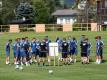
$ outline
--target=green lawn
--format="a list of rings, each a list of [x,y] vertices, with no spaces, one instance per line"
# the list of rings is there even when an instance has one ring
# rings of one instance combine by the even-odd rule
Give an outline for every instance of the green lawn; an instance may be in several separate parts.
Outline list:
[[[13,39],[13,40],[18,37],[24,37],[28,36],[30,39],[34,37],[41,39],[45,36],[48,35],[50,39],[54,41],[57,36],[64,37],[70,36],[74,36],[79,40],[81,35],[84,34],[88,36],[93,46],[92,48],[91,55],[92,60],[95,61],[95,41],[94,37],[98,35],[101,35],[103,39],[105,45],[104,52],[104,56],[105,62],[107,59],[107,41],[107,32],[63,32],[54,32],[38,33],[39,34],[32,32],[28,32],[30,33],[18,33],[14,34],[10,33],[10,34],[8,33],[0,34],[0,65],[0,80],[107,80],[107,62],[104,63],[99,65],[93,63],[92,61],[91,63],[87,65],[83,65],[79,62],[76,63],[72,65],[60,66],[55,66],[57,67],[50,66],[38,67],[37,65],[33,64],[33,65],[29,67],[25,67],[24,65],[24,70],[22,71],[16,70],[14,65],[9,65],[11,66],[5,65],[5,45],[7,40],[9,39]],[[53,75],[48,74],[48,70],[50,70],[51,68],[54,72]],[[13,61],[13,53],[11,53],[11,64]],[[78,58],[80,59],[80,54],[78,54]]]

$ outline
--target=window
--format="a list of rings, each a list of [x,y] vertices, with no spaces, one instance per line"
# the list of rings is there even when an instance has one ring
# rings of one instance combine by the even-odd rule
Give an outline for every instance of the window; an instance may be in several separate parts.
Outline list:
[[[63,18],[60,19],[60,24],[63,24]]]
[[[66,24],[70,24],[70,19],[68,18],[66,18]]]

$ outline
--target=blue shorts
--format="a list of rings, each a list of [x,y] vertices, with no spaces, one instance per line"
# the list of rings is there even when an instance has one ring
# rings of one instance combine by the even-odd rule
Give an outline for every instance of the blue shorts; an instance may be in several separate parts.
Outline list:
[[[10,56],[10,51],[6,50],[6,57]]]
[[[25,57],[26,55],[24,50],[20,50],[20,55],[21,57]]]
[[[21,57],[21,53],[22,52],[18,51],[17,50],[16,57],[20,58]]]
[[[96,55],[98,56],[102,56],[103,50],[104,49],[98,49],[100,50],[96,50]]]
[[[14,55],[14,59],[17,55],[17,51],[14,51],[13,53]]]

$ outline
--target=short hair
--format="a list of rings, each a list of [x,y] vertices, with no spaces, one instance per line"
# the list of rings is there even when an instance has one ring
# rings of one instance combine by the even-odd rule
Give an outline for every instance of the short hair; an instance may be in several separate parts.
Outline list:
[[[85,38],[85,40],[90,40],[87,38]]]
[[[80,36],[84,36],[86,35],[82,35]]]
[[[65,36],[63,39],[64,40],[66,40]]]
[[[76,38],[74,37],[71,39],[76,40]]]
[[[10,42],[12,42],[12,39],[7,40]]]

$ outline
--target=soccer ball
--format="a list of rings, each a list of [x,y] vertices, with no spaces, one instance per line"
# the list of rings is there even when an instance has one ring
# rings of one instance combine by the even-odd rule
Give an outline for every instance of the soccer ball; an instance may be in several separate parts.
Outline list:
[[[49,70],[49,74],[53,74],[53,70]]]
[[[23,69],[22,65],[20,68],[19,66],[19,70],[23,70]]]
[[[19,69],[19,65],[17,65],[16,64],[15,69]]]

